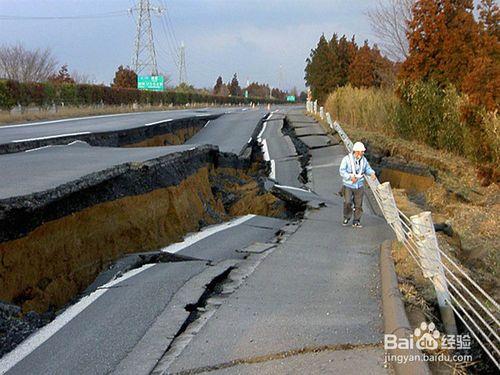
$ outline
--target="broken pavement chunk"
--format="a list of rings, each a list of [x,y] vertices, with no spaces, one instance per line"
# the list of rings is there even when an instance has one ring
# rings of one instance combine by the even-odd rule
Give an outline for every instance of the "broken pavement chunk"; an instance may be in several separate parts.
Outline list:
[[[326,205],[326,200],[321,197],[313,191],[289,186],[275,184],[270,187],[266,187],[271,193],[280,199],[293,205],[301,207],[306,206],[313,208],[318,208]]]

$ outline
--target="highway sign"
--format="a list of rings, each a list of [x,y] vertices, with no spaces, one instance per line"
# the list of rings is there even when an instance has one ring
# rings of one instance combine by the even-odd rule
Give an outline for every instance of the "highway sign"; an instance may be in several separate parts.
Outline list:
[[[137,79],[137,88],[140,90],[159,91],[163,91],[164,89],[164,77],[162,76],[138,76]]]
[[[296,100],[296,99],[295,95],[290,95],[288,96],[287,97],[287,102],[295,102]]]

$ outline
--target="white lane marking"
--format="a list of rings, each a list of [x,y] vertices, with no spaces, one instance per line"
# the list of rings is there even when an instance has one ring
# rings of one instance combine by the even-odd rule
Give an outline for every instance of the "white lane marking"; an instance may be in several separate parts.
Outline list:
[[[268,148],[266,139],[265,139],[260,143],[262,144],[264,160],[269,161],[271,160]]]
[[[250,144],[252,141],[253,140],[252,137],[250,137],[247,143],[248,144]]]
[[[89,295],[84,297],[77,303],[66,310],[53,321],[36,332],[23,341],[20,345],[0,359],[0,374],[4,374],[31,353],[56,333],[85,309],[101,296],[107,292],[108,288],[113,286],[142,272],[156,265],[154,264],[147,264],[139,268],[130,271],[126,273],[121,277],[113,280],[104,285]]]
[[[308,169],[313,169],[322,168],[338,166],[341,164],[339,163],[327,163],[329,164],[325,164],[313,166],[309,166]]]
[[[90,146],[87,142],[78,140],[76,140],[71,142],[66,145],[49,145],[31,149],[29,149],[23,152],[27,153],[31,152],[36,151],[47,148],[56,148],[72,146],[76,145],[85,146]]]
[[[275,179],[276,179],[276,173],[275,160],[271,159],[270,157],[269,150],[268,148],[266,139],[264,139],[259,142],[262,145],[263,153],[264,160],[269,161],[270,163],[271,170],[270,171],[269,177]]]
[[[311,190],[308,190],[295,187],[284,185],[275,184],[274,186],[281,187],[281,188],[285,188],[293,190],[296,190],[304,192],[311,193]]]
[[[53,147],[53,145],[49,145],[41,147],[26,150],[23,152],[27,153],[43,149]]]
[[[262,136],[265,130],[267,125],[267,121],[266,120],[263,124],[263,126],[257,137],[258,142],[260,143],[262,138]]]
[[[105,115],[91,116],[71,118],[55,120],[38,122],[22,124],[10,125],[0,126],[0,130],[6,128],[24,127],[29,126],[34,126],[48,124],[65,122],[72,121],[90,119],[94,119],[112,117],[124,116],[133,115],[137,115],[150,113],[154,113],[165,112],[163,111],[155,111],[151,112],[137,112],[127,113],[115,114]]]
[[[225,230],[230,228],[241,224],[255,217],[257,215],[249,214],[222,224],[217,225],[208,227],[199,232],[198,232],[186,237],[182,242],[175,243],[164,248],[160,251],[171,253],[175,253],[189,246],[220,231]]]
[[[73,141],[67,144],[67,146],[78,145],[86,146],[90,146],[87,142],[79,140],[74,140],[76,141]]]
[[[90,132],[79,132],[75,133],[72,133],[62,134],[50,136],[41,137],[18,140],[14,140],[10,142],[12,143],[17,143],[31,141],[42,140],[58,138],[64,137],[71,136],[81,135],[90,134]]]
[[[162,120],[150,123],[146,123],[145,126],[150,126],[162,123],[167,122],[173,121],[173,119],[165,119],[167,120]]]
[[[267,120],[270,120],[273,115],[272,113],[268,116]]]
[[[203,126],[203,128],[207,126],[210,122],[210,120],[206,121],[208,122]]]

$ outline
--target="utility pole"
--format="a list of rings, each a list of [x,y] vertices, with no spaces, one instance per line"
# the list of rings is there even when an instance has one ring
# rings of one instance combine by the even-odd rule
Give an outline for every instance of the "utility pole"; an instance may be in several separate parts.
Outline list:
[[[133,9],[129,10],[138,12],[137,16],[136,35],[134,49],[134,53],[132,61],[132,65],[135,71],[139,75],[144,71],[154,76],[158,75],[158,69],[155,50],[151,18],[151,11],[161,13],[162,9],[158,7],[151,7],[150,0],[140,0],[138,4]]]
[[[181,42],[180,51],[180,55],[179,74],[179,84],[188,82],[187,81],[187,73],[185,57],[185,46],[183,42]]]

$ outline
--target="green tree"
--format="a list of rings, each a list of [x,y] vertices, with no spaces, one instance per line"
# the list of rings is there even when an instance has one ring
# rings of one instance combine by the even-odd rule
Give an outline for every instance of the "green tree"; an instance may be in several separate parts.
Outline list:
[[[216,84],[214,85],[213,92],[214,95],[220,95],[222,88],[224,85],[223,80],[221,76],[219,76],[216,81]]]
[[[236,73],[235,72],[231,81],[228,85],[229,92],[231,96],[242,96],[242,90],[239,84]]]
[[[306,59],[305,77],[306,83],[311,89],[313,97],[321,102],[325,101],[328,94],[337,88],[345,85],[348,81],[348,75],[349,67],[357,49],[354,38],[350,41],[344,36],[339,40],[336,34],[334,34],[329,42],[322,34],[315,49],[311,50],[310,56]]]

